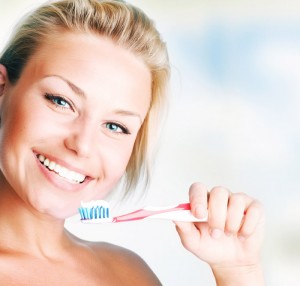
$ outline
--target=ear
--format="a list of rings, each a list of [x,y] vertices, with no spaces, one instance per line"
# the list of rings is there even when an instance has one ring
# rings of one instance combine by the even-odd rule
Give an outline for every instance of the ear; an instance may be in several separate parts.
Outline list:
[[[4,92],[5,88],[8,83],[8,79],[7,70],[5,66],[1,64],[0,65],[0,96],[2,96]]]

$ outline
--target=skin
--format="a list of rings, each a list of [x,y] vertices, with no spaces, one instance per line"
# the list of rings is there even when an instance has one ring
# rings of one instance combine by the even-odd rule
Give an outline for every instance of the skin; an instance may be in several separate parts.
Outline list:
[[[111,244],[86,242],[78,239],[64,229],[64,219],[76,213],[81,201],[104,198],[118,182],[125,170],[138,132],[148,111],[151,97],[151,74],[142,61],[134,55],[106,38],[89,34],[63,33],[44,43],[26,65],[18,82],[14,85],[10,84],[5,67],[0,64],[0,114],[1,118],[0,137],[0,193],[0,285],[160,285],[159,280],[142,259],[130,251]],[[194,183],[189,190],[192,213],[200,219],[208,214],[208,223],[189,223],[175,222],[177,231],[185,248],[210,265],[218,285],[264,285],[259,254],[263,237],[264,219],[263,209],[257,201],[244,194],[234,194],[222,187],[213,188],[210,192],[201,183]],[[65,179],[45,168],[37,158],[38,153],[59,164],[87,177],[81,185]]]
[[[200,183],[195,183],[190,187],[189,194],[193,214],[197,217],[202,218],[208,215],[208,222],[192,223],[176,222],[176,227],[184,247],[202,260],[207,262],[210,266],[215,277],[217,285],[232,286],[236,286],[240,285],[247,286],[261,286],[265,285],[261,263],[260,252],[264,236],[265,218],[262,205],[256,200],[243,193],[232,193],[224,187],[215,187],[209,191],[206,186]]]
[[[132,54],[107,39],[90,35],[65,33],[43,45],[26,66],[19,81],[13,86],[9,83],[5,68],[1,65],[1,119],[0,230],[1,234],[0,243],[0,284],[33,285],[100,285],[136,285],[159,285],[157,278],[139,257],[127,250],[115,246],[99,243],[84,243],[64,230],[64,219],[72,214],[76,213],[81,200],[88,201],[94,198],[104,198],[122,176],[130,157],[136,136],[148,110],[151,93],[151,76],[146,66]],[[46,169],[37,158],[38,153],[66,167],[88,176],[85,182],[81,184],[71,182]],[[129,130],[127,135],[122,129],[124,125]],[[36,268],[35,275],[28,275],[32,270]],[[53,95],[65,98],[53,98]]]

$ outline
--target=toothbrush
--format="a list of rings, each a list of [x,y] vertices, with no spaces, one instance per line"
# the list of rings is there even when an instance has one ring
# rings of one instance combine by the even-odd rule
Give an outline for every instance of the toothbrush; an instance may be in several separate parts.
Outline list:
[[[149,206],[129,213],[125,214],[119,216],[111,217],[110,213],[109,204],[104,201],[93,201],[86,204],[82,203],[82,207],[79,208],[79,212],[81,217],[81,221],[85,223],[99,223],[110,222],[114,223],[121,222],[131,221],[154,218],[155,219],[167,219],[177,221],[200,222],[207,221],[207,217],[200,219],[192,215],[190,205],[189,203],[184,203],[176,205],[164,207],[157,207]]]

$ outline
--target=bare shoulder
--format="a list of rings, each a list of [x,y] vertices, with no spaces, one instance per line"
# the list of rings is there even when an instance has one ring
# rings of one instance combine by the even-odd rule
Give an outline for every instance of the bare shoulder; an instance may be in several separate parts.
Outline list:
[[[105,265],[105,268],[108,269],[107,275],[113,274],[114,278],[119,281],[123,285],[144,285],[155,286],[162,285],[157,277],[144,260],[138,255],[132,251],[123,247],[108,243],[104,242],[90,242],[79,240],[81,244],[82,243],[86,245],[93,253],[101,265]]]
[[[119,275],[123,276],[126,280],[131,279],[129,285],[161,285],[157,277],[154,273],[142,258],[131,250],[115,245],[107,243],[93,243],[91,246],[95,253],[110,263],[113,267],[117,267]]]

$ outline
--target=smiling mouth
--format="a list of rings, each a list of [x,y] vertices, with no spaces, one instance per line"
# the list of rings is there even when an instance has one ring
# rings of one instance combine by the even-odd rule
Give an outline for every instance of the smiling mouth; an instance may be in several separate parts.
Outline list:
[[[75,172],[64,167],[50,160],[44,156],[40,154],[36,156],[42,164],[49,170],[56,173],[56,174],[65,179],[74,183],[75,183],[79,184],[84,182],[86,178],[86,176],[82,174]]]

